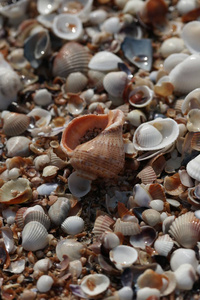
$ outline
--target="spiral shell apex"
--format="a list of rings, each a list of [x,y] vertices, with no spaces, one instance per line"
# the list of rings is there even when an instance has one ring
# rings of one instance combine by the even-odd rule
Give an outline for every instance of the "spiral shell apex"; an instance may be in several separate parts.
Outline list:
[[[78,175],[87,179],[92,180],[96,179],[98,177],[111,178],[116,177],[123,167],[125,158],[122,134],[122,128],[124,121],[124,115],[122,111],[118,110],[112,110],[106,115],[87,115],[78,117],[71,121],[64,131],[62,136],[61,145],[64,150],[70,158],[70,162],[76,171]],[[81,144],[81,141],[85,139],[90,132],[94,136],[96,131],[100,133],[88,141]]]

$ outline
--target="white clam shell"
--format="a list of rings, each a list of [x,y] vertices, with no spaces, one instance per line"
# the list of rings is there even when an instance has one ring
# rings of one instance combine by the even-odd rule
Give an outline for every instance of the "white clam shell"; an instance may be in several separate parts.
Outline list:
[[[145,300],[151,296],[154,297],[156,297],[156,299],[160,299],[160,291],[158,289],[154,288],[145,287],[140,289],[139,289],[137,293],[137,297],[136,300]]]
[[[123,287],[119,290],[117,292],[118,297],[119,295],[119,299],[124,300],[122,299],[131,300],[133,299],[133,290],[132,288],[128,286],[125,286]]]
[[[138,109],[133,109],[135,110],[131,110],[127,115],[126,118],[132,125],[137,127],[147,120],[145,115],[142,111]]]
[[[0,12],[2,15],[11,19],[17,19],[23,17],[26,12],[26,11],[28,4],[29,0],[23,0],[15,2],[13,2],[8,4],[7,5],[5,0],[5,5],[2,5],[0,8]]]
[[[80,72],[73,72],[75,73],[70,73],[66,80],[66,82],[64,86],[64,91],[67,93],[77,93],[82,91],[86,86],[88,82],[88,78],[83,74]]]
[[[58,185],[57,183],[45,183],[41,185],[37,188],[37,191],[39,195],[44,195],[48,196],[49,195],[57,189]]]
[[[106,275],[102,274],[92,274],[84,277],[82,281],[80,286],[84,293],[90,297],[93,297],[98,295],[106,291],[110,284],[110,280],[109,279]],[[92,288],[90,288],[90,286],[92,283]]]
[[[172,250],[174,243],[173,241],[168,234],[166,234],[162,236],[159,236],[156,240],[154,244],[154,248],[158,253],[160,255],[167,257],[170,251]]]
[[[149,205],[151,208],[160,212],[163,211],[164,206],[164,202],[163,201],[159,199],[154,199],[156,200],[152,200],[149,204]]]
[[[189,93],[188,94],[184,99],[184,100],[182,104],[181,110],[183,114],[187,114],[191,109],[200,107],[200,88],[197,88],[193,90]]]
[[[66,218],[64,222],[61,225],[61,229],[66,233],[71,235],[75,235],[83,231],[84,227],[84,221],[81,217],[77,216],[71,216],[67,218]]]
[[[81,257],[81,255],[80,251],[84,248],[83,244],[73,239],[62,239],[57,243],[56,250],[56,254],[59,260],[62,261],[63,259],[63,255],[67,255],[68,256],[70,261],[79,260]]]
[[[111,232],[105,232],[105,233],[102,238],[102,244],[104,247],[105,248],[110,250],[114,248],[119,245],[120,245],[120,241],[118,236],[115,233]]]
[[[158,118],[157,119],[145,123],[140,125],[136,130],[134,134],[133,141],[135,148],[138,150],[146,151],[157,150],[161,149],[173,144],[177,138],[179,133],[179,129],[178,125],[173,119],[169,118],[164,119]]]
[[[138,256],[138,252],[132,247],[124,245],[119,245],[111,250],[109,253],[110,260],[114,263],[117,269],[122,270],[125,268],[129,267],[137,260]]]
[[[48,233],[45,227],[39,222],[35,221],[30,221],[32,222],[27,223],[23,229],[22,234],[22,246],[25,250],[30,251],[36,251],[42,249],[46,247],[48,243]]]
[[[170,82],[173,84],[175,92],[180,92],[178,93],[186,94],[199,87],[200,85],[200,78],[199,74],[200,64],[200,55],[198,52],[197,54],[193,54],[188,57],[181,62],[173,68],[169,74]],[[184,85],[182,84],[184,81]]]
[[[200,21],[191,21],[184,25],[184,26],[182,29],[181,37],[182,37],[186,46],[191,53],[196,53],[200,52],[200,43],[199,39],[200,25]]]
[[[6,145],[7,151],[7,155],[8,157],[21,156],[28,156],[30,153],[29,146],[31,142],[31,140],[23,136],[15,136],[17,137],[12,137],[7,141]]]
[[[145,4],[144,5],[144,1],[140,0],[131,0],[127,1],[123,9],[123,13],[129,13],[127,14],[135,15],[143,9]]]
[[[35,125],[38,127],[42,127],[46,126],[50,123],[51,117],[51,116],[50,112],[46,110],[39,107],[37,107],[30,111],[27,115],[30,116],[34,117],[36,120]]]
[[[193,269],[192,265],[186,263],[179,266],[179,267],[174,273],[176,280],[177,284],[177,288],[181,290],[191,290],[195,281],[196,281],[196,276],[194,268]]]
[[[52,29],[55,35],[60,38],[66,40],[77,40],[82,34],[83,28],[81,20],[75,15],[64,13],[65,14],[60,14],[55,17],[53,22]]]
[[[171,73],[170,72],[173,68],[184,60],[188,57],[189,57],[189,55],[185,53],[174,53],[170,55],[164,60],[164,61],[163,65],[164,69],[167,73]]]
[[[190,160],[186,167],[187,172],[189,175],[189,176],[198,181],[200,181],[200,153],[199,155],[194,158],[195,159]]]
[[[81,275],[82,271],[83,267],[82,269],[82,264],[80,260],[73,260],[75,261],[71,261],[69,264],[69,272],[73,275],[71,276],[76,276],[77,278]]]
[[[91,189],[91,180],[86,179],[79,176],[78,176],[76,171],[75,170],[68,178],[68,186],[71,193],[76,197],[82,197],[89,193],[89,192]]]
[[[155,226],[157,224],[161,221],[160,214],[159,212],[153,209],[147,209],[142,213],[142,217],[144,221],[144,222],[151,226]]]
[[[93,0],[77,0],[79,1],[64,0],[63,2],[62,0],[61,6],[59,10],[61,12],[75,15],[75,16],[79,17],[82,22],[86,22],[89,18],[90,13],[92,8],[93,2]]]
[[[180,14],[183,15],[196,8],[197,7],[197,3],[196,0],[179,0],[176,6],[177,9]]]
[[[46,89],[39,89],[41,90],[37,90],[34,95],[33,99],[36,104],[39,105],[43,106],[48,105],[52,102],[52,96],[50,92]]]
[[[52,265],[52,263],[50,259],[48,258],[43,258],[45,259],[41,259],[39,260],[35,263],[33,268],[35,272],[36,271],[47,272]]]
[[[53,278],[51,276],[47,275],[42,275],[37,281],[36,286],[39,292],[44,293],[48,292],[51,288],[54,282]]]
[[[121,97],[123,94],[124,89],[128,82],[128,76],[125,72],[121,71],[117,72],[110,72],[104,76],[103,83],[104,88],[107,92],[109,94],[112,96],[117,97]]]
[[[105,20],[107,17],[107,12],[105,10],[101,9],[96,9],[98,10],[92,10],[94,11],[90,12],[89,19],[91,23],[95,25],[102,24]]]
[[[69,213],[71,206],[70,200],[68,198],[60,197],[59,197],[55,203],[49,208],[48,213],[49,216],[52,222],[56,225],[61,225],[61,223],[65,220]]]
[[[182,38],[175,37],[171,37],[171,38],[166,39],[162,44],[160,48],[160,52],[163,57],[167,57],[172,54],[175,53],[179,53],[184,50],[184,42]]]
[[[107,18],[103,23],[101,27],[101,30],[107,32],[114,34],[118,33],[120,30],[122,26],[122,23],[121,23],[119,18],[117,17],[109,17],[111,18]]]
[[[47,165],[50,163],[50,159],[48,155],[44,154],[43,154],[39,156],[36,156],[36,157],[33,162],[35,166],[36,170],[41,170]]]
[[[152,100],[154,96],[154,92],[147,86],[143,85],[138,87],[137,87],[132,91],[130,92],[129,97],[129,103],[133,106],[137,108],[141,108],[146,106],[149,105]],[[139,95],[141,97],[140,100],[137,101],[137,100],[136,96]]]
[[[108,51],[99,51],[101,52],[96,53],[91,59],[88,65],[89,68],[92,69],[100,71],[109,71],[116,70],[118,67],[118,63],[122,63],[122,60],[116,55]]]
[[[59,6],[60,2],[59,0],[38,0],[37,3],[37,9],[40,14],[43,15],[49,14],[56,10]]]
[[[196,257],[195,251],[191,249],[180,248],[176,250],[172,253],[170,260],[170,265],[172,270],[174,271],[178,269],[181,265],[187,263],[187,264],[191,264],[193,266],[194,270],[196,270],[198,265],[198,261]]]

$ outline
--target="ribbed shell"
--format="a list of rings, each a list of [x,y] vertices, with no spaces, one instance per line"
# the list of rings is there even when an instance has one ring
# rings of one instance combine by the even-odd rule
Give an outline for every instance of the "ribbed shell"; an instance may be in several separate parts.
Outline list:
[[[81,217],[77,216],[71,216],[67,218],[66,218],[64,222],[61,225],[61,229],[66,233],[71,235],[75,235],[83,231],[84,227],[84,221]]]
[[[106,231],[111,231],[111,230],[110,226],[113,225],[114,221],[115,220],[112,220],[109,216],[105,215],[100,215],[102,216],[97,217],[94,224],[93,232],[96,236],[100,236]]]
[[[158,253],[160,255],[164,256],[168,256],[169,252],[172,250],[174,243],[173,241],[168,234],[166,234],[162,236],[159,236],[156,240],[154,244],[154,248]]]
[[[177,242],[182,246],[186,248],[193,248],[199,240],[200,238],[200,220],[195,217],[193,212],[189,212],[187,213],[182,215],[175,219],[171,226],[169,231],[170,235],[174,237]]]
[[[11,136],[16,136],[22,134],[28,127],[30,123],[30,117],[24,114],[12,113],[11,114],[10,112],[5,115],[3,125],[3,131],[6,135]]]
[[[24,223],[25,225],[32,221],[36,221],[40,223],[48,230],[50,227],[50,220],[48,216],[44,213],[40,211],[29,211],[31,212],[27,213],[24,219]]]
[[[36,221],[31,221],[33,222],[29,222],[24,228],[22,232],[22,245],[25,250],[30,251],[36,251],[40,249],[42,249],[46,247],[48,243],[48,233],[46,229],[41,223]]]
[[[189,175],[191,177],[199,181],[200,181],[200,167],[199,169],[200,161],[200,155],[199,155],[194,158],[195,159],[190,160],[186,167],[187,172]]]
[[[51,220],[54,224],[58,226],[59,225],[63,222],[68,215],[71,207],[70,201],[68,198],[60,197],[59,197],[55,203],[50,207],[48,213]]]
[[[70,73],[77,72],[79,72],[86,73],[88,69],[88,64],[90,60],[90,55],[88,51],[80,44],[76,42],[68,42],[61,48],[54,60],[53,65],[53,76],[67,77]]]
[[[125,222],[119,219],[118,218],[114,226],[114,232],[120,232],[125,236],[129,236],[137,234],[139,234],[141,230],[139,224],[134,222]]]
[[[88,115],[77,118],[70,122],[64,131],[62,136],[61,145],[64,151],[71,157],[70,162],[76,171],[78,175],[87,179],[92,180],[96,179],[97,177],[110,178],[116,177],[123,167],[125,158],[124,148],[122,136],[122,128],[124,121],[124,114],[119,110],[109,111],[109,115]],[[79,139],[86,134],[88,129],[92,130],[94,127],[103,129],[96,137],[85,143],[79,145]]]

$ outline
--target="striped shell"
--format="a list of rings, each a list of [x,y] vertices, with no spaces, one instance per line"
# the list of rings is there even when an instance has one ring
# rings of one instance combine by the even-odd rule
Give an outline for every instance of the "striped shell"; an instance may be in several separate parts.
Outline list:
[[[134,222],[130,222],[130,221],[125,222],[118,218],[115,224],[114,225],[114,232],[120,232],[125,236],[129,236],[133,235],[138,234],[140,233],[141,229],[138,223]]]
[[[189,212],[180,216],[176,219],[174,221],[170,227],[169,232],[171,236],[173,236],[176,241],[182,246],[186,248],[193,248],[199,240],[200,236],[200,220],[195,217],[193,212]]]
[[[23,229],[22,234],[22,245],[25,250],[30,251],[36,251],[40,249],[42,249],[46,247],[48,243],[48,233],[45,227],[39,222],[35,221],[30,221],[32,222],[27,223]]]
[[[81,217],[77,216],[71,216],[67,218],[66,218],[64,222],[61,225],[61,229],[66,233],[71,235],[75,235],[83,231],[84,227],[84,221]]]
[[[36,221],[40,223],[48,230],[50,227],[50,220],[48,216],[44,213],[40,211],[31,211],[27,213],[24,218],[24,225],[28,224],[29,222]]]
[[[48,213],[49,216],[51,220],[54,224],[58,226],[59,225],[64,221],[69,214],[69,212],[71,208],[71,204],[69,199],[64,197],[59,197],[55,203],[49,208]]]
[[[90,59],[90,55],[88,51],[80,44],[76,42],[68,42],[62,47],[56,56],[53,63],[53,76],[67,77],[70,73],[77,72],[79,72],[86,73],[88,69],[88,64]]]
[[[9,112],[4,116],[3,121],[3,131],[6,135],[11,136],[16,136],[21,134],[27,129],[29,125],[31,120],[30,117],[24,114],[22,114]]]
[[[159,236],[156,240],[154,244],[154,248],[158,253],[160,255],[164,256],[168,256],[169,252],[172,250],[174,243],[173,241],[168,234],[164,234],[166,235]]]
[[[66,128],[63,133],[61,143],[63,150],[67,153],[70,158],[70,162],[76,171],[78,175],[87,179],[92,180],[96,179],[97,177],[110,178],[116,177],[123,167],[125,156],[122,135],[122,128],[124,121],[124,115],[122,111],[118,110],[112,110],[106,115],[86,115],[73,119]],[[96,137],[80,145],[80,139],[85,137],[89,129],[91,131],[96,129],[101,131]]]

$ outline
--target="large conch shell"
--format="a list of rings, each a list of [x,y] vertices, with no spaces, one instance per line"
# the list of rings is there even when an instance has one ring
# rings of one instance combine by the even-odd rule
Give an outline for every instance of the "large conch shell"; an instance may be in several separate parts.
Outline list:
[[[125,158],[122,134],[122,128],[124,121],[124,113],[117,109],[115,110],[110,110],[108,114],[96,115],[86,115],[75,118],[71,121],[62,134],[61,146],[70,158],[70,162],[76,171],[78,175],[87,179],[92,180],[96,179],[98,177],[111,178],[115,177],[123,167]],[[88,132],[93,132],[93,135],[97,130],[101,132],[97,136],[84,143],[81,144],[81,140],[88,135]]]

